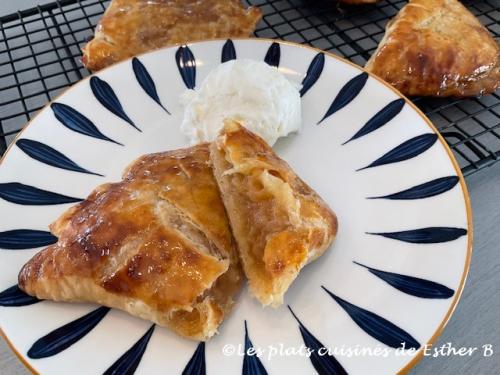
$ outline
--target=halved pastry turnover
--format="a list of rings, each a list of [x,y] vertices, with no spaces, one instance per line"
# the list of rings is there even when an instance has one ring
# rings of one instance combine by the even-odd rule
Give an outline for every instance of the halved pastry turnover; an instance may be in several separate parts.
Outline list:
[[[322,255],[331,244],[337,232],[337,220],[335,215],[323,200],[292,171],[288,164],[277,156],[264,140],[233,121],[228,121],[218,137],[211,145],[210,158],[237,244],[245,273],[248,279],[251,293],[264,305],[278,306],[283,303],[283,296],[302,268],[307,264]]]
[[[491,93],[500,87],[500,47],[483,25],[458,0],[411,0],[387,25],[385,36],[364,68],[377,75],[407,95],[440,96],[454,96],[458,97],[473,96]]]
[[[86,200],[68,210],[51,226],[51,230],[58,238],[58,242],[35,255],[22,269],[19,275],[19,285],[26,292],[41,299],[76,302],[88,301],[119,309],[169,328],[180,335],[191,339],[206,340],[216,333],[218,327],[233,305],[233,298],[241,287],[242,275],[224,207],[210,167],[208,145],[204,144],[192,148],[142,156],[125,171],[122,182],[103,185],[95,189]]]

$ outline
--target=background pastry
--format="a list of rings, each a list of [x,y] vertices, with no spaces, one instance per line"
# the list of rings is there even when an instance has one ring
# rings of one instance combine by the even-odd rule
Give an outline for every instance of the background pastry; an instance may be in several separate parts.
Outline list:
[[[208,162],[209,153],[207,144],[187,149],[143,156],[126,171],[122,182],[100,186],[84,201],[68,210],[51,226],[51,230],[58,238],[58,242],[35,255],[22,269],[19,276],[19,286],[29,294],[39,298],[73,302],[88,301],[127,311],[131,314],[170,328],[180,335],[197,340],[205,340],[215,334],[225,315],[230,311],[234,296],[240,288],[242,276],[223,205]]]
[[[251,293],[264,305],[278,306],[283,303],[284,294],[303,267],[323,254],[333,241],[337,231],[337,220],[335,215],[323,200],[295,174],[287,164],[279,158],[265,141],[236,122],[227,121],[220,135],[211,145],[210,157],[237,244],[245,273],[248,279]]]
[[[257,23],[261,17],[261,13],[258,8],[252,7],[245,9],[240,0],[157,0],[153,1],[143,0],[113,0],[96,27],[94,39],[89,42],[83,49],[83,63],[89,69],[95,71],[122,60],[147,51],[170,45],[208,39],[238,37],[247,37],[253,32]]]
[[[411,0],[387,26],[385,36],[365,67],[394,86],[404,94],[409,95],[438,96],[473,96],[491,93],[500,87],[500,47],[483,25],[458,0]]]

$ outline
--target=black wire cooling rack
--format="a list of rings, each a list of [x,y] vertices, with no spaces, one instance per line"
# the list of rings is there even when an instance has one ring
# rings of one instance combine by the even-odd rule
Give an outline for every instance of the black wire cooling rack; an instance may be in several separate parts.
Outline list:
[[[81,64],[81,48],[92,35],[96,24],[109,2],[105,0],[61,0],[19,12],[0,18],[0,156],[5,151],[7,146],[30,118],[49,101],[66,88],[90,73]],[[264,16],[255,33],[257,37],[277,38],[311,45],[335,53],[363,66],[382,38],[386,24],[407,1],[387,0],[368,6],[341,6],[334,0],[247,0],[249,4],[258,6],[262,9]],[[500,92],[480,98],[460,99],[414,98],[414,102],[422,109],[441,132],[452,148],[463,171],[467,175],[493,164],[500,159]],[[463,2],[492,33],[496,39],[500,39],[500,0],[471,0]]]

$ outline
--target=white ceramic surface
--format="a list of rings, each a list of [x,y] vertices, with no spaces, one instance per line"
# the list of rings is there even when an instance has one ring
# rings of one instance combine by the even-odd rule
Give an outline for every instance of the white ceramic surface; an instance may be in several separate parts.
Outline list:
[[[236,374],[242,372],[244,358],[237,354],[223,355],[225,345],[244,346],[244,320],[254,347],[265,351],[259,359],[269,374],[314,374],[313,360],[302,355],[273,355],[270,347],[299,348],[305,344],[298,323],[286,306],[290,306],[308,332],[328,348],[387,348],[387,329],[376,317],[366,322],[368,311],[402,329],[421,345],[425,345],[448,317],[460,294],[470,255],[471,226],[463,180],[459,179],[438,194],[418,199],[366,199],[396,193],[440,178],[457,176],[457,168],[440,138],[425,150],[405,160],[360,170],[411,138],[436,132],[408,101],[399,113],[376,129],[343,145],[388,104],[400,98],[396,92],[373,77],[349,90],[342,90],[350,80],[362,73],[361,69],[327,54],[319,78],[303,97],[303,128],[301,133],[279,141],[274,148],[312,188],[319,193],[338,215],[339,231],[333,247],[316,262],[306,267],[286,294],[285,305],[277,309],[263,308],[243,290],[233,311],[220,328],[220,333],[204,345],[207,374]],[[183,115],[178,96],[187,88],[181,76],[188,50],[196,57],[196,85],[220,62],[225,41],[194,43],[180,52],[177,46],[138,57],[155,84],[159,99],[170,115],[141,86],[129,60],[95,75],[111,86],[124,111],[141,132],[103,106],[92,92],[89,79],[83,80],[55,101],[68,105],[92,121],[100,132],[123,146],[77,132],[63,125],[48,106],[22,133],[19,139],[35,140],[53,148],[80,166],[101,176],[58,168],[35,159],[18,145],[11,147],[0,167],[0,243],[11,243],[11,231],[21,229],[48,231],[48,225],[71,204],[35,205],[12,197],[12,182],[72,197],[85,198],[98,184],[119,180],[123,168],[142,154],[184,147],[189,143],[178,130]],[[0,326],[14,348],[33,369],[43,374],[101,374],[112,365],[145,334],[151,324],[113,309],[89,332],[65,350],[42,359],[30,359],[26,353],[36,341],[54,330],[96,309],[94,305],[42,302],[23,306],[0,306]],[[137,374],[181,374],[199,344],[178,337],[164,328],[156,327],[136,370]],[[249,58],[277,63],[276,53],[279,49],[279,69],[291,79],[301,83],[318,51],[290,44],[271,45],[271,40],[234,40],[236,58]],[[399,355],[393,349],[389,355],[334,355],[348,374],[393,374],[413,361],[411,355]],[[0,249],[0,291],[15,285],[20,267],[40,249],[5,249]],[[408,289],[423,284],[400,275],[428,280],[451,289],[452,295],[426,299],[401,290],[401,284],[406,280]],[[393,233],[424,228],[450,228],[451,237],[444,241],[440,229],[431,230],[432,243],[414,243],[388,237],[369,233]],[[338,95],[348,103],[318,124]],[[361,310],[342,307],[321,286]],[[322,59],[318,58],[308,78],[317,73]],[[390,274],[371,272],[353,261]],[[361,328],[348,310],[367,324]],[[396,288],[387,282],[391,276],[400,287]],[[184,59],[179,68],[176,53]]]

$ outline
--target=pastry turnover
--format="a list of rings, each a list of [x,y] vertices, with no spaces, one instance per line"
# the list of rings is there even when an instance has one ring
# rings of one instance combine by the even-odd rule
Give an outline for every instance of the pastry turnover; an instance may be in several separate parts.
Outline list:
[[[436,96],[454,96],[458,97],[482,95],[495,91],[500,85],[500,47],[481,23],[458,0],[411,0],[387,26],[385,35],[375,52],[367,63],[366,68],[394,86],[403,93],[409,95]]]
[[[240,0],[113,0],[97,25],[94,38],[83,49],[83,63],[89,69],[95,71],[122,60],[147,51],[170,45],[215,38],[247,37],[253,32],[257,23],[261,17],[261,11],[254,7],[244,8]]]
[[[284,294],[303,267],[323,254],[333,241],[337,231],[337,220],[335,215],[323,200],[292,171],[285,161],[284,163],[262,139],[244,128],[236,122],[227,121],[220,135],[211,145],[210,158],[237,244],[245,273],[248,279],[251,293],[264,305],[279,306],[283,301]]]
[[[206,340],[214,334],[233,304],[233,298],[240,288],[242,276],[224,207],[210,167],[208,146],[204,144],[192,148],[143,156],[131,165],[125,172],[122,182],[103,185],[94,190],[86,200],[68,210],[51,226],[51,230],[58,238],[58,242],[35,255],[22,269],[19,276],[19,286],[26,292],[41,299],[75,302],[88,301],[127,311],[131,314],[168,327],[180,335],[197,340]]]

